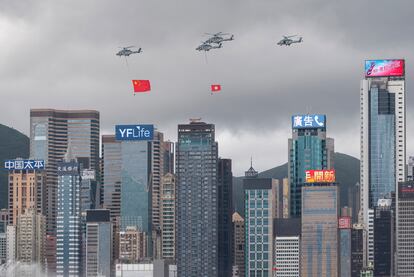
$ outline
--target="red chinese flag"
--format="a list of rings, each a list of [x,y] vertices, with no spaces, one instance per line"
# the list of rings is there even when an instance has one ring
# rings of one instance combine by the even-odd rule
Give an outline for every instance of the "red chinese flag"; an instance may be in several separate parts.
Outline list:
[[[151,90],[150,81],[148,80],[132,80],[133,85],[135,94],[137,92],[146,92]]]
[[[217,92],[221,91],[221,85],[217,84],[213,84],[212,86],[211,84],[211,91],[213,92]]]

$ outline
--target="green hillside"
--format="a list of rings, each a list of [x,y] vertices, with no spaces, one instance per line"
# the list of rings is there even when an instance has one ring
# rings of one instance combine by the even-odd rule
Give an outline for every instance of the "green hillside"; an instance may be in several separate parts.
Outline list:
[[[345,206],[348,201],[348,187],[353,186],[359,182],[360,174],[360,164],[359,160],[351,156],[345,154],[339,153],[334,153],[334,167],[336,171],[336,179],[339,184],[340,190],[340,202],[341,206]],[[242,186],[243,182],[243,177],[235,177],[233,180],[233,201],[235,210],[244,216],[243,199],[244,199]],[[288,164],[286,163],[282,165],[259,173],[259,176],[265,178],[272,178],[281,180],[288,176]]]
[[[0,208],[6,208],[7,206],[8,185],[7,184],[7,172],[4,168],[4,160],[18,158],[16,157],[28,158],[29,154],[29,138],[25,135],[14,129],[8,127],[4,125],[0,124],[0,161],[1,165],[0,170]]]

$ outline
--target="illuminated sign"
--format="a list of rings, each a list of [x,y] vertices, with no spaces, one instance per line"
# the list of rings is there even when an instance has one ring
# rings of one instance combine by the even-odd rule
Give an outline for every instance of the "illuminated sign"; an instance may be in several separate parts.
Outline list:
[[[399,76],[404,76],[405,72],[405,61],[401,59],[391,59],[387,60],[366,60],[365,63],[365,77],[378,77]]]
[[[153,140],[154,130],[154,126],[152,125],[116,125],[115,128],[116,140]]]
[[[305,174],[306,178],[306,183],[331,183],[335,182],[335,170],[306,170]]]
[[[41,170],[45,168],[45,164],[44,160],[6,160],[4,164],[4,168],[10,170]]]
[[[350,229],[351,227],[351,218],[347,216],[343,216],[345,217],[339,217],[338,222],[338,228],[341,229]]]
[[[326,117],[327,116],[318,114],[316,115],[296,115],[292,116],[292,128],[295,129],[299,129],[318,128],[322,128],[326,127]]]
[[[86,170],[82,170],[82,175],[81,173],[82,179],[83,180],[95,180],[95,170],[85,169]]]
[[[59,162],[57,165],[57,175],[61,176],[62,175],[78,175],[79,173],[79,164],[76,162],[70,161],[72,162]]]

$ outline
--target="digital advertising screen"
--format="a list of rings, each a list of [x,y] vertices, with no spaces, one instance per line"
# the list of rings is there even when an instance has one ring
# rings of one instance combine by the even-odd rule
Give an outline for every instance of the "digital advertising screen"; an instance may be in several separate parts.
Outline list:
[[[366,60],[365,63],[365,77],[381,77],[400,76],[404,76],[405,72],[405,61],[402,59],[389,59],[385,60]]]

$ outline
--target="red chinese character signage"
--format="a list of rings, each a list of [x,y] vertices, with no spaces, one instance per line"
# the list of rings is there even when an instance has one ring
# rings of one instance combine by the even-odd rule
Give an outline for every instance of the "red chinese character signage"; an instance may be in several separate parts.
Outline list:
[[[336,179],[335,178],[335,170],[306,170],[306,183],[334,183]]]
[[[343,217],[340,217],[338,221],[338,228],[341,229],[350,229],[351,227],[351,218],[347,216]]]

